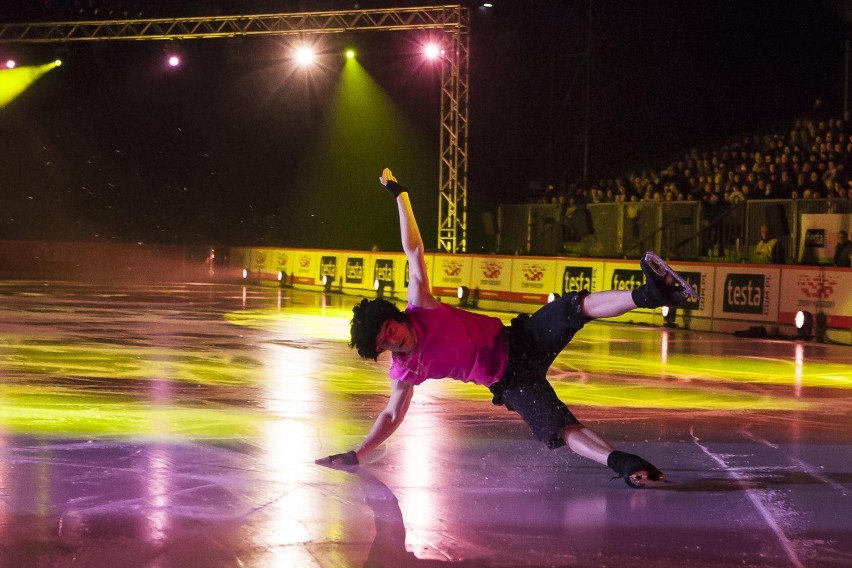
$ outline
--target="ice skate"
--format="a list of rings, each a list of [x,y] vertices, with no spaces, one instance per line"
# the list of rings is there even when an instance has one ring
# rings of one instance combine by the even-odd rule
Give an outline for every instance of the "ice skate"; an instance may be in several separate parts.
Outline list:
[[[608,459],[608,466],[620,475],[616,476],[623,478],[629,487],[638,488],[642,488],[648,486],[657,486],[669,483],[666,479],[665,474],[655,466],[640,457],[636,455],[614,450]]]
[[[672,483],[667,480],[664,473],[652,465],[648,464],[650,471],[646,469],[641,469],[629,475],[624,476],[625,481],[629,486],[634,488],[655,487]]]
[[[663,306],[677,307],[688,298],[699,299],[698,293],[675,271],[653,251],[647,251],[640,260],[640,266],[646,278],[642,305],[637,304],[637,306],[651,308]]]

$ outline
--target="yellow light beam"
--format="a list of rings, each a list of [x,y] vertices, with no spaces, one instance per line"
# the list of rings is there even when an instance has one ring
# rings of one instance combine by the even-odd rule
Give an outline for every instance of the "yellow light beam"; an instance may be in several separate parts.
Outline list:
[[[31,85],[49,71],[61,65],[61,61],[57,60],[56,61],[38,66],[27,66],[10,69],[4,69],[0,70],[0,108],[3,108],[16,98]]]

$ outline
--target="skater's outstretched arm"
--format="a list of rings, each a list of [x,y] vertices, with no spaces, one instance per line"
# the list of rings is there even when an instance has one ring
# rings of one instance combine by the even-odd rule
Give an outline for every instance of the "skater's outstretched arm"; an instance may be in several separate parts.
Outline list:
[[[396,199],[399,215],[402,246],[409,263],[409,281],[407,297],[408,303],[415,306],[426,308],[434,308],[440,304],[431,293],[425,259],[424,246],[409,198],[407,188],[399,184],[389,168],[385,168],[380,178],[380,182]]]
[[[385,441],[401,424],[408,410],[413,394],[414,388],[412,384],[400,381],[392,381],[392,392],[386,408],[379,414],[370,431],[361,443],[352,451],[342,454],[337,454],[316,460],[315,463],[331,467],[350,466],[359,464],[369,453]]]

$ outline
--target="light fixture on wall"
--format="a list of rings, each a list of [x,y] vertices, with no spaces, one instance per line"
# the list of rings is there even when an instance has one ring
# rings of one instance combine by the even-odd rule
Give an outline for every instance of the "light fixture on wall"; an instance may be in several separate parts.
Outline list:
[[[677,313],[677,309],[673,307],[666,306],[662,306],[661,310],[664,320],[664,327],[671,328],[677,328],[677,324],[675,322]]]
[[[386,290],[389,296],[393,296],[393,282],[389,281],[376,279],[374,282],[374,289],[376,292],[376,298],[384,297]]]
[[[810,340],[813,335],[814,319],[812,313],[805,311],[797,311],[794,322],[797,330],[797,338],[800,339]]]

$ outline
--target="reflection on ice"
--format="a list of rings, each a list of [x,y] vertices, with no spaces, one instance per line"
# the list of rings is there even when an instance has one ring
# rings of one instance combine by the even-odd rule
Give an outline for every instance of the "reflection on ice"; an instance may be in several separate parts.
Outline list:
[[[826,344],[754,341],[691,331],[591,323],[557,360],[550,377],[556,390],[582,418],[625,448],[640,447],[676,482],[663,490],[632,491],[599,467],[542,447],[516,417],[491,405],[488,390],[453,382],[432,381],[417,388],[408,418],[389,443],[353,473],[317,467],[312,460],[357,444],[388,399],[387,362],[362,361],[346,346],[353,297],[244,286],[177,285],[127,288],[33,283],[6,283],[0,313],[0,566],[363,566],[588,566],[649,563],[668,566],[773,565],[841,566],[852,554],[848,495],[843,490],[852,483],[852,384],[848,348]]]

